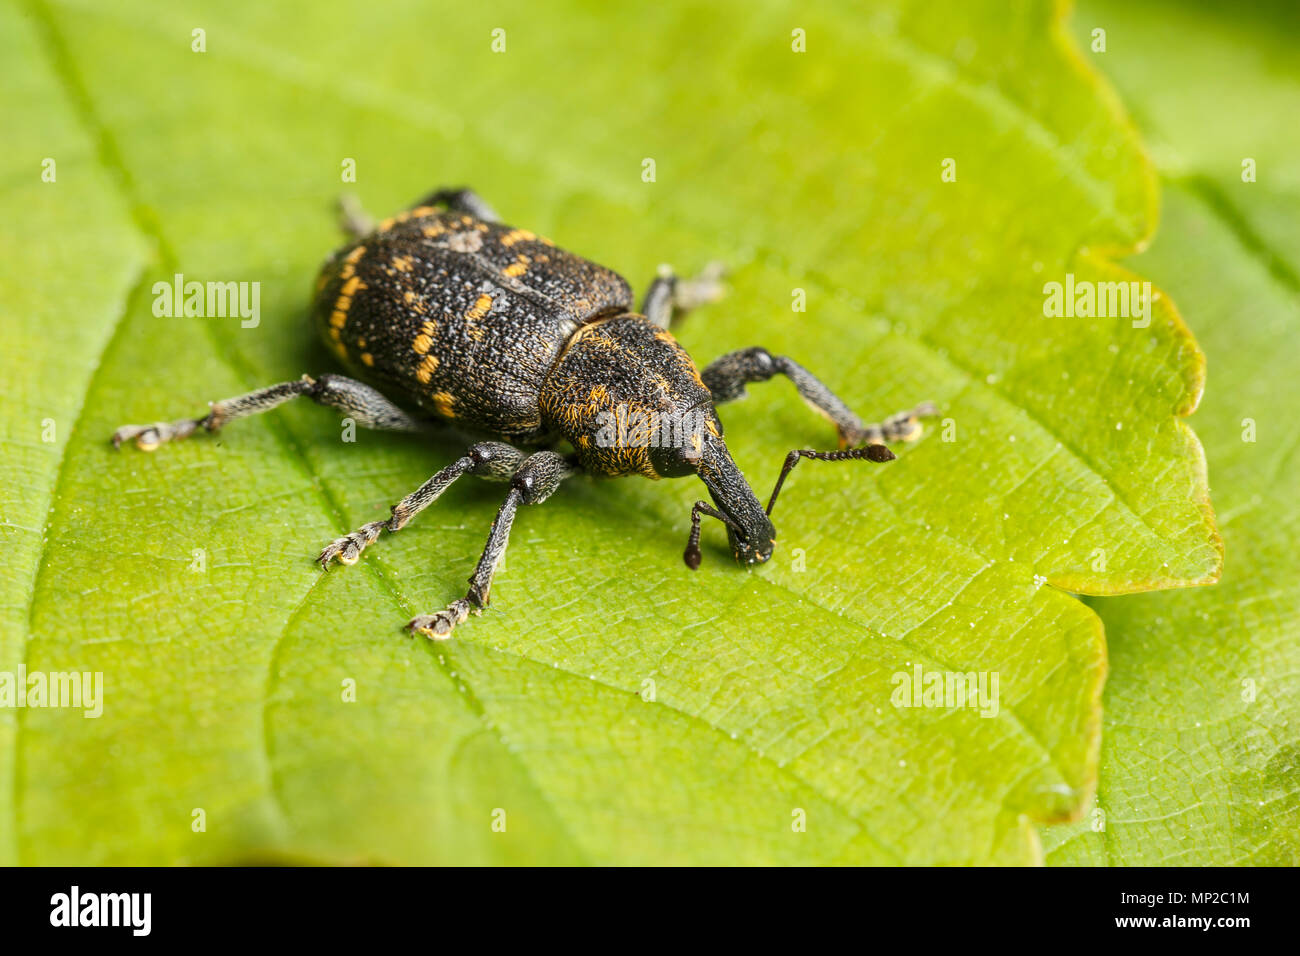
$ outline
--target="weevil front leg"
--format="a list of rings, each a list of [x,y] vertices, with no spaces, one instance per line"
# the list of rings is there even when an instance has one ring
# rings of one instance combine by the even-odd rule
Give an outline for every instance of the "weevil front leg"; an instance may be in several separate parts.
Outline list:
[[[355,564],[363,550],[377,539],[383,531],[396,532],[432,503],[461,476],[470,475],[493,481],[509,481],[525,458],[525,453],[507,444],[499,442],[483,442],[472,445],[460,459],[436,473],[417,489],[391,508],[391,518],[380,521],[371,522],[329,544],[317,557],[317,561],[326,569],[334,558],[347,565]]]
[[[667,329],[675,319],[679,319],[691,310],[722,298],[724,290],[722,279],[725,269],[721,262],[709,263],[696,277],[688,279],[677,278],[670,265],[661,265],[656,277],[648,288],[642,300],[641,311],[653,324]]]
[[[804,401],[836,426],[841,448],[880,444],[890,441],[915,441],[922,433],[921,418],[938,415],[938,408],[931,402],[924,402],[912,409],[895,414],[879,423],[865,423],[823,383],[802,366],[789,357],[774,355],[759,346],[724,354],[703,370],[700,376],[712,394],[715,405],[743,397],[746,384],[766,381],[781,373],[793,382]]]
[[[415,617],[406,627],[433,640],[443,640],[449,638],[454,628],[465,620],[471,611],[477,613],[487,606],[493,577],[497,565],[507,546],[510,530],[519,506],[538,504],[544,501],[557,489],[564,479],[579,470],[574,460],[552,451],[540,451],[528,456],[511,478],[509,491],[492,524],[488,539],[474,572],[469,579],[470,587],[465,597],[451,602],[444,610]]]
[[[140,449],[150,451],[167,442],[183,439],[201,429],[212,433],[235,420],[270,410],[296,397],[304,396],[319,404],[341,410],[363,428],[392,431],[414,432],[428,430],[429,423],[413,417],[395,405],[376,389],[344,376],[328,374],[316,379],[304,375],[301,380],[281,383],[236,397],[211,403],[209,413],[204,417],[143,425],[123,425],[110,437],[114,446],[119,448],[124,441],[133,439]]]

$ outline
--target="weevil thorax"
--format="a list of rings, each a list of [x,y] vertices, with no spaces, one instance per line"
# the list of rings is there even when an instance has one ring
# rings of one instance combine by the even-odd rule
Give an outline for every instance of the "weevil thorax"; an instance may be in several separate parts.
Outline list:
[[[588,322],[573,334],[543,386],[540,403],[544,424],[572,444],[585,470],[606,477],[637,475],[654,479],[691,474],[705,435],[721,428],[713,409],[711,397],[691,359],[672,335],[636,313],[623,313]]]

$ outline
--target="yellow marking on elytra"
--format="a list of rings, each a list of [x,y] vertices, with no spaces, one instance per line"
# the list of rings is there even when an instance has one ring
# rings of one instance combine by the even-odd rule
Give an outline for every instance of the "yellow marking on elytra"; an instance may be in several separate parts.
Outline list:
[[[358,347],[365,348],[367,344],[366,340],[363,336],[362,338],[358,338],[357,343]]]
[[[438,358],[433,355],[426,355],[416,370],[416,375],[419,381],[423,384],[428,384],[433,374],[440,364]]]
[[[354,275],[345,282],[341,290],[341,294],[348,296],[354,296],[357,291],[363,290],[367,287],[360,277]]]
[[[530,231],[522,229],[514,229],[502,236],[500,241],[502,245],[508,248],[521,241],[529,241],[537,239],[536,235]]]
[[[436,334],[437,328],[437,323],[431,320],[426,320],[421,327],[421,333],[432,337]]]
[[[437,211],[435,207],[427,206],[421,206],[413,210],[411,214],[412,217],[421,218],[426,216],[435,214]]]
[[[404,293],[403,299],[405,303],[409,305],[414,301],[415,297],[415,293],[409,290]]]
[[[342,279],[347,280],[352,278],[355,273],[355,265],[366,252],[366,247],[363,245],[355,248],[345,257],[343,266],[340,275]]]
[[[418,334],[415,339],[412,346],[415,351],[422,355],[426,354],[432,346],[432,338],[424,334]]]
[[[445,417],[450,418],[455,418],[454,397],[450,394],[446,392],[437,392],[432,397],[436,410]]]
[[[403,212],[379,222],[378,231],[383,232],[390,230],[394,225],[404,223],[412,217],[412,212]]]
[[[529,265],[531,261],[529,257],[521,254],[516,257],[516,261],[503,270],[505,275],[512,277],[517,277],[527,272]]]
[[[363,352],[361,355],[361,360],[366,366],[374,366],[374,360],[372,354],[368,352]]]
[[[466,313],[464,317],[466,321],[471,322],[477,321],[485,316],[491,308],[493,304],[493,300],[491,296],[482,293],[478,298],[472,308]]]
[[[347,317],[345,312],[340,310],[336,310],[331,314],[330,323],[334,330],[338,330],[342,328],[346,322]]]
[[[445,227],[440,224],[426,227],[421,231],[425,237],[431,238],[435,238],[444,234],[446,231]]]
[[[412,261],[410,256],[400,256],[394,258],[391,263],[393,267],[402,272],[409,272],[412,268]]]

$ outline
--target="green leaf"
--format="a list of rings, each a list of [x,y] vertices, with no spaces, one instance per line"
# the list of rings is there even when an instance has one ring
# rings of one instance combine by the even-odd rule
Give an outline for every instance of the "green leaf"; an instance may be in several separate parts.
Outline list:
[[[203,10],[65,2],[4,9],[5,70],[26,78],[33,117],[4,161],[14,236],[0,272],[6,346],[4,436],[23,456],[5,460],[4,662],[36,671],[103,671],[104,716],[45,708],[0,713],[0,845],[8,862],[191,863],[269,858],[398,862],[1035,862],[1041,857],[1035,823],[1074,818],[1091,802],[1106,655],[1097,615],[1063,591],[1105,594],[1213,582],[1221,565],[1199,444],[1184,422],[1202,391],[1203,357],[1165,298],[1149,323],[1043,317],[1046,280],[1131,278],[1105,257],[1139,245],[1153,228],[1154,180],[1133,131],[1067,42],[1053,5],[964,4],[934,24],[920,5],[885,6],[867,18],[736,2],[611,14],[595,4],[458,6],[360,18],[334,2],[292,14],[264,6]],[[701,362],[751,343],[795,355],[869,418],[934,398],[948,420],[887,466],[804,464],[783,493],[777,558],[752,573],[733,567],[712,528],[699,573],[680,564],[694,482],[574,482],[520,517],[491,609],[439,646],[404,636],[402,623],[461,594],[500,496],[500,486],[463,482],[353,567],[321,575],[310,560],[329,539],[379,516],[460,449],[365,432],[346,444],[328,411],[295,405],[147,455],[106,446],[117,424],[190,414],[206,401],[327,367],[302,318],[318,261],[338,242],[330,211],[344,159],[357,160],[357,191],[370,210],[388,213],[438,185],[470,181],[510,220],[618,269],[640,287],[666,259],[685,272],[719,257],[732,267],[730,296],[684,323],[680,338]],[[734,455],[761,494],[790,447],[832,447],[835,438],[782,383],[722,411]],[[261,323],[153,316],[151,287],[173,277],[261,283]],[[893,676],[913,668],[998,674],[999,713],[892,706]],[[60,155],[58,184],[35,184],[40,156]],[[44,324],[11,309],[39,299]],[[57,442],[39,441],[43,417],[58,422]],[[793,289],[807,292],[807,313],[791,311]],[[806,30],[807,53],[791,50],[793,29]],[[205,29],[206,53],[191,51],[193,28]]]
[[[1228,559],[1222,584],[1195,594],[1155,595],[1095,602],[1105,622],[1111,655],[1098,801],[1083,825],[1048,830],[1049,862],[1064,864],[1099,862],[1135,865],[1297,865],[1300,861],[1300,726],[1295,719],[1300,702],[1300,584],[1294,543],[1300,532],[1298,386],[1300,378],[1300,215],[1300,178],[1294,158],[1300,150],[1300,130],[1274,121],[1300,101],[1300,71],[1290,39],[1296,12],[1279,10],[1270,19],[1188,5],[1141,7],[1089,1],[1074,19],[1081,32],[1104,26],[1110,48],[1102,60],[1141,119],[1167,178],[1162,232],[1149,251],[1131,262],[1174,294],[1210,356],[1210,390],[1196,421],[1207,448]],[[1256,159],[1255,182],[1244,181],[1242,159]]]

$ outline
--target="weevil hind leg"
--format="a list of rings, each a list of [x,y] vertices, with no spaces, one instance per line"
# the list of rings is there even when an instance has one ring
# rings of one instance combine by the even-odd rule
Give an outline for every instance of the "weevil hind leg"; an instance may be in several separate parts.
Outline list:
[[[708,264],[696,277],[685,279],[677,277],[670,265],[661,265],[655,278],[648,288],[642,300],[641,311],[653,324],[666,329],[676,321],[680,321],[689,311],[720,299],[726,290],[722,280],[726,269],[720,261]]]
[[[365,211],[360,201],[355,194],[347,193],[338,197],[336,204],[336,213],[339,227],[349,238],[356,240],[368,235],[376,229],[376,220]]]
[[[470,588],[464,597],[453,601],[442,611],[417,616],[408,623],[407,629],[433,640],[444,640],[450,637],[455,627],[466,619],[471,612],[477,613],[487,607],[493,577],[497,566],[506,549],[512,524],[520,505],[539,504],[547,499],[565,479],[579,470],[575,461],[554,451],[538,451],[527,457],[511,477],[509,490],[492,524],[487,541],[474,571],[469,580]]]
[[[361,427],[378,430],[413,432],[429,430],[429,423],[413,417],[395,405],[376,389],[347,377],[329,374],[316,379],[306,376],[297,381],[284,382],[235,397],[211,403],[209,413],[203,417],[142,425],[123,425],[112,434],[111,441],[118,448],[125,441],[133,440],[141,450],[150,451],[167,442],[184,439],[198,430],[214,432],[235,420],[268,411],[294,398],[305,396],[317,403],[343,411]]]
[[[391,507],[391,515],[388,519],[372,522],[332,542],[321,551],[316,560],[326,569],[335,558],[344,565],[355,564],[363,550],[375,541],[383,531],[396,532],[437,499],[461,476],[470,475],[492,481],[508,481],[526,457],[525,453],[507,444],[499,442],[481,442],[471,446],[461,458],[436,473],[413,492]]]

